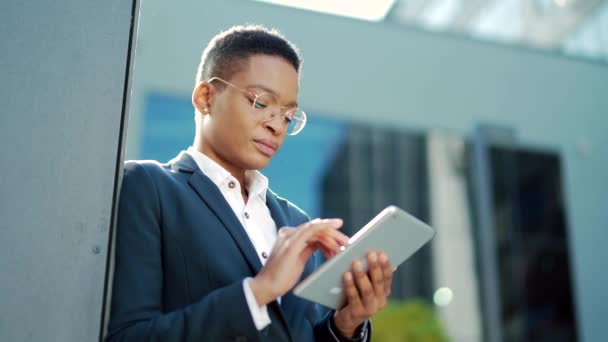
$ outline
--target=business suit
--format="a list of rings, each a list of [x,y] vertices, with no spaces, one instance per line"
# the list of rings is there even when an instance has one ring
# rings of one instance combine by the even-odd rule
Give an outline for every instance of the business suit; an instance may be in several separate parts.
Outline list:
[[[215,184],[201,172],[192,158],[184,151],[167,164],[145,161],[126,163],[118,212],[115,267],[110,325],[107,340],[112,341],[334,341],[329,325],[330,312],[324,315],[322,308],[287,293],[282,297],[280,305],[277,301],[267,305],[272,324],[261,331],[256,329],[248,309],[242,284],[244,278],[255,276],[262,266],[255,250],[241,224]],[[297,207],[268,190],[266,203],[277,226],[297,226],[308,221],[308,217]],[[316,257],[308,260],[302,278],[306,277],[316,266]]]

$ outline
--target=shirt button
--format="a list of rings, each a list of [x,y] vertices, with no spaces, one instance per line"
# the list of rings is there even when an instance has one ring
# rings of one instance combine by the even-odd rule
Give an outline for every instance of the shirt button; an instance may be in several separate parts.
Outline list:
[[[228,184],[229,188],[233,189],[236,186],[234,181],[230,181]]]
[[[268,257],[268,255],[265,251],[261,253],[262,257],[265,259],[269,258]]]
[[[247,219],[251,218],[250,217],[250,214],[249,216],[248,212],[244,212],[246,213],[244,214]]]

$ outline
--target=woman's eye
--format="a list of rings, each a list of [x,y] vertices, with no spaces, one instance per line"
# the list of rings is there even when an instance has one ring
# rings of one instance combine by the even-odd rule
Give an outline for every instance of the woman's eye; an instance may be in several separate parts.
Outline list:
[[[266,105],[257,101],[255,103],[255,108],[259,109],[263,109],[266,108]]]

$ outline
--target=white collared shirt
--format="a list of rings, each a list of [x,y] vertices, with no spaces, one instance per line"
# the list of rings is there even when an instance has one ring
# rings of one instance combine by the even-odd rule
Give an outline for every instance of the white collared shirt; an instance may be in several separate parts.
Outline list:
[[[266,204],[266,195],[268,187],[268,179],[256,170],[250,170],[245,172],[245,181],[249,196],[246,204],[241,193],[241,185],[235,177],[213,160],[193,147],[189,147],[187,152],[194,160],[201,171],[216,185],[243,226],[253,245],[262,264],[265,264],[277,237],[277,227]],[[266,305],[259,306],[249,285],[249,277],[243,281],[243,286],[248,305],[257,330],[262,330],[271,323]]]

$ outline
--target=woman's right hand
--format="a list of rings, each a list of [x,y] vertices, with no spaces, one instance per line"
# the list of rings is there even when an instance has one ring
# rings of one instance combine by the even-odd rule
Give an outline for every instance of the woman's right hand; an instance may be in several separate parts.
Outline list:
[[[338,230],[343,224],[342,219],[314,219],[295,228],[285,227],[279,229],[277,239],[266,263],[260,271],[250,282],[250,286],[256,298],[258,305],[265,305],[282,296],[292,288],[300,277],[308,260],[316,250],[320,250],[328,260],[339,252],[341,247],[347,245],[349,238]]]

